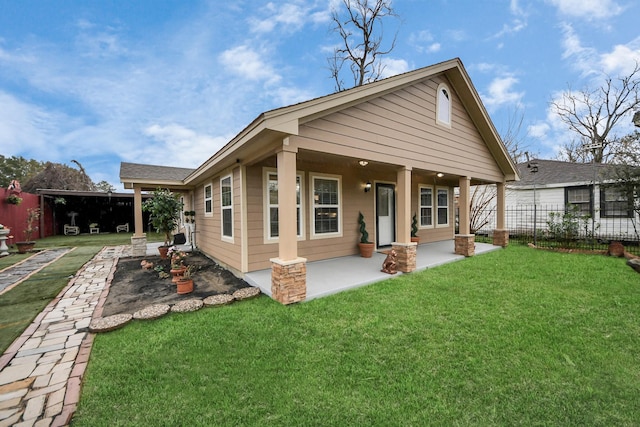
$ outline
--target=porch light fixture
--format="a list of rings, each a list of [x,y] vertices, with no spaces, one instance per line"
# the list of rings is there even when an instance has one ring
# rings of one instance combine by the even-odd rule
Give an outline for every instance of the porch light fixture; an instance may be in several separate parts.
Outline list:
[[[444,175],[444,173],[439,172],[435,175],[439,178],[442,178]]]
[[[363,167],[367,166],[369,162],[365,160],[361,160],[360,159],[359,164]]]
[[[369,181],[367,181],[364,188],[364,192],[366,193],[370,191],[372,186],[371,182]]]

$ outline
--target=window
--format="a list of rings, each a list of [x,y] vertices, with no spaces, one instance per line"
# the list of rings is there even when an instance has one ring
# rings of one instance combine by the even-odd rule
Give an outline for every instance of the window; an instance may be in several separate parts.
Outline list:
[[[421,185],[420,190],[419,202],[420,204],[420,227],[433,227],[433,188],[429,187],[422,187]]]
[[[601,211],[601,217],[620,218],[633,218],[633,211],[630,205],[628,196],[624,192],[617,188],[605,187],[600,189]]]
[[[437,226],[448,226],[449,222],[449,209],[448,196],[449,192],[448,189],[442,188],[437,188]]]
[[[232,192],[232,180],[230,175],[220,180],[221,202],[221,210],[222,232],[222,237],[233,238],[233,214],[232,199],[233,201]]]
[[[446,126],[451,126],[451,94],[449,88],[444,84],[439,84],[437,91],[437,103],[436,120],[437,122]]]
[[[265,174],[266,190],[265,189],[266,212],[266,234],[268,240],[277,240],[279,235],[278,200],[278,191],[277,172],[272,170],[267,170]],[[297,174],[296,181],[296,196],[297,218],[297,236],[302,238],[303,222],[301,194],[302,188],[302,176]]]
[[[340,190],[341,184],[339,178],[329,177],[320,177],[316,176],[312,178],[312,183],[311,187],[312,191],[313,208],[312,215],[312,234],[316,237],[333,237],[341,235],[341,209],[340,211],[341,199]]]
[[[212,188],[212,184],[209,184],[204,187],[204,215],[209,217],[212,216],[213,212]]]
[[[565,192],[566,204],[571,207],[574,206],[577,208],[578,212],[584,215],[592,215],[591,188],[587,186],[577,187],[566,188]]]

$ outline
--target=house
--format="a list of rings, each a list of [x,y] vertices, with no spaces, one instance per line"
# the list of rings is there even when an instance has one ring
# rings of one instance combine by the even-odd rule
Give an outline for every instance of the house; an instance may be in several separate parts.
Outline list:
[[[263,113],[216,153],[194,170],[122,163],[120,177],[126,188],[134,189],[135,231],[132,242],[136,254],[144,250],[145,237],[142,231],[141,192],[163,187],[181,192],[188,207],[196,212],[196,241],[199,249],[238,274],[267,269],[271,270],[273,298],[285,304],[304,300],[306,291],[306,266],[308,262],[355,255],[359,238],[358,212],[363,212],[370,237],[378,249],[393,248],[398,253],[398,271],[409,272],[415,270],[416,243],[411,242],[410,234],[413,214],[418,217],[420,242],[455,240],[455,252],[469,257],[474,254],[474,238],[468,227],[468,204],[470,185],[495,184],[498,190],[498,221],[493,244],[505,246],[509,239],[503,223],[505,183],[518,179],[518,174],[461,61],[454,59],[362,86]],[[460,200],[460,230],[456,235],[453,197],[458,186]]]
[[[572,209],[586,218],[594,228],[594,233],[604,239],[638,240],[638,218],[628,197],[618,189],[609,185],[614,181],[616,165],[566,162],[551,160],[535,159],[528,162],[518,163],[517,167],[521,180],[507,184],[506,204],[509,211],[534,205],[538,207],[537,224],[538,229],[546,229],[546,223],[551,212],[562,214],[568,209]],[[526,220],[521,214],[516,225],[516,218],[509,215],[507,221],[507,228],[512,229],[533,226],[533,213],[529,208],[530,214]]]

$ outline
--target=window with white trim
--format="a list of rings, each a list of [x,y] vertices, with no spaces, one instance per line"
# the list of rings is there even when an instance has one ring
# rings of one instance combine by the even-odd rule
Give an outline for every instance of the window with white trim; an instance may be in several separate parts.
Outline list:
[[[267,239],[277,241],[279,236],[278,191],[277,171],[270,170],[266,170],[265,175],[265,179],[266,187],[265,191],[266,213],[266,231]],[[303,181],[301,175],[296,175],[296,198],[297,220],[297,234],[298,238],[303,237],[302,231],[303,231],[302,195]]]
[[[425,186],[420,186],[419,190],[420,192],[419,196],[420,210],[420,227],[433,227],[434,224],[433,219],[433,188]]]
[[[570,207],[575,207],[580,214],[585,215],[592,215],[592,200],[591,196],[592,192],[590,186],[581,186],[575,187],[566,188],[565,191],[566,204]]]
[[[341,224],[341,181],[339,177],[319,176],[311,176],[312,205],[313,204],[311,225],[312,231],[312,235],[316,237],[335,237],[341,235],[342,231]]]
[[[451,126],[451,93],[448,87],[444,84],[439,84],[437,91],[437,101],[436,120],[437,122],[446,126]]]
[[[449,190],[446,188],[437,188],[437,226],[448,226],[449,222]]]
[[[213,197],[212,188],[212,184],[209,184],[204,186],[204,214],[207,218],[213,215],[213,200],[212,195]]]
[[[221,207],[221,219],[222,237],[233,238],[233,207],[232,180],[231,175],[220,179]]]

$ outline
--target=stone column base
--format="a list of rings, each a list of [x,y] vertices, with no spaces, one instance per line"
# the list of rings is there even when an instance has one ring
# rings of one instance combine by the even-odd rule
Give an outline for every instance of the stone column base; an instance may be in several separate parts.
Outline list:
[[[289,261],[283,261],[278,258],[274,258],[270,260],[272,264],[272,279],[271,290],[273,299],[283,304],[289,304],[303,301],[306,297],[306,258],[299,258]]]
[[[141,236],[132,236],[131,239],[132,249],[131,253],[133,257],[137,257],[146,256],[147,246],[147,239],[145,233]]]
[[[504,247],[507,247],[509,243],[509,234],[508,230],[500,229],[495,229],[493,232],[493,245]]]
[[[416,270],[416,265],[417,243],[414,242],[410,243],[402,243],[392,242],[392,249],[396,252],[397,256],[397,270],[406,273],[411,272]]]
[[[465,235],[459,234],[455,236],[455,248],[454,252],[458,255],[462,255],[466,257],[475,256],[475,234]]]

